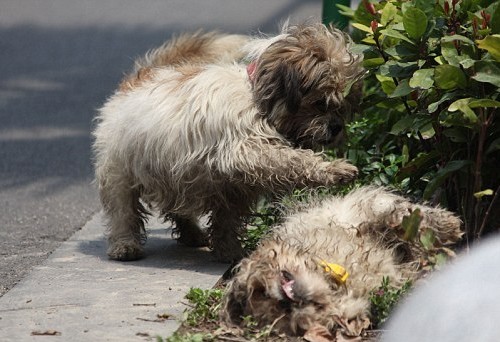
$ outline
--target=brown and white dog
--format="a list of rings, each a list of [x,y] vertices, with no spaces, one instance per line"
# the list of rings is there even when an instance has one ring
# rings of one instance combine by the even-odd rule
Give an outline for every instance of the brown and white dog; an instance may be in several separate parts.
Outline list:
[[[125,78],[119,88],[100,110],[97,120],[94,145],[96,177],[104,210],[109,220],[108,256],[118,260],[133,260],[143,256],[144,222],[151,209],[158,210],[164,217],[175,221],[180,242],[193,246],[207,245],[207,236],[198,228],[197,217],[206,214],[211,214],[210,243],[218,259],[227,261],[239,259],[244,255],[238,239],[243,221],[260,195],[283,193],[297,187],[330,186],[350,181],[357,175],[357,169],[342,159],[328,162],[313,150],[326,145],[334,145],[341,142],[349,107],[346,95],[350,87],[362,76],[361,56],[349,52],[350,40],[343,32],[318,24],[305,24],[286,27],[281,34],[271,38],[255,38],[237,35],[225,35],[214,33],[183,35],[153,51],[137,62],[134,72]]]
[[[399,287],[407,280],[414,280],[418,275],[418,263],[425,258],[427,253],[434,253],[442,247],[456,242],[462,236],[460,220],[447,210],[412,203],[406,199],[380,188],[364,187],[354,191],[343,197],[329,197],[288,216],[282,224],[274,228],[269,236],[263,239],[257,249],[240,263],[235,276],[228,286],[222,310],[222,319],[231,324],[240,324],[244,316],[250,316],[262,326],[271,325],[280,332],[292,335],[323,336],[319,341],[334,340],[337,333],[353,336],[357,336],[370,325],[370,292],[381,285],[383,277],[388,277],[391,285]],[[416,239],[410,241],[404,240],[403,218],[418,209],[421,220]],[[435,239],[434,250],[424,248],[418,241],[421,234],[429,234],[430,230]]]

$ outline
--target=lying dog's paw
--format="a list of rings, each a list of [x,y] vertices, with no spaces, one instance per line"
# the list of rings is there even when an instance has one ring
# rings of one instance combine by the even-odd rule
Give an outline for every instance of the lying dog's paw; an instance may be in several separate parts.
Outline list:
[[[139,243],[127,241],[118,241],[109,245],[107,253],[110,258],[114,260],[123,261],[131,261],[141,259],[144,255],[144,249]]]
[[[344,160],[336,160],[328,164],[326,171],[327,175],[328,173],[330,180],[331,178],[332,183],[337,184],[337,183],[342,184],[348,183],[354,180],[358,175],[358,171],[357,167]]]

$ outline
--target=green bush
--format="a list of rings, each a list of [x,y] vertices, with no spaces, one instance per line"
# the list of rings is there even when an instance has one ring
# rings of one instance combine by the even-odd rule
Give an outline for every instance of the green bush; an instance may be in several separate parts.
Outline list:
[[[500,205],[496,199],[500,190],[500,129],[499,125],[500,49],[500,2],[483,0],[388,0],[379,2],[363,0],[355,11],[341,5],[344,14],[351,18],[356,51],[364,53],[364,65],[368,71],[364,86],[365,95],[360,118],[349,126],[348,157],[360,168],[362,180],[396,187],[405,192],[433,203],[439,203],[459,213],[464,221],[467,239],[473,239],[500,227]]]

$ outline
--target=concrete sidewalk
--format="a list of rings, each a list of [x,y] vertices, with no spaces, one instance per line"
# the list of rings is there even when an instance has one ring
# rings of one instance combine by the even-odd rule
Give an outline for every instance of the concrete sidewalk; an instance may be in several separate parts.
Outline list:
[[[148,228],[147,257],[140,261],[123,263],[109,260],[107,256],[102,214],[98,214],[59,248],[39,267],[0,299],[0,341],[155,341],[157,336],[168,337],[177,329],[185,307],[182,303],[184,295],[192,287],[211,288],[230,265],[214,262],[208,250],[188,248],[178,244],[170,238],[170,229],[166,229],[165,225],[153,219]],[[157,317],[165,314],[172,318],[165,320]]]

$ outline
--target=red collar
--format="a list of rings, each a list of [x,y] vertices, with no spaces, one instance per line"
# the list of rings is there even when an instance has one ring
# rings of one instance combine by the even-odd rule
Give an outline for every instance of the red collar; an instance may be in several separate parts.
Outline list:
[[[252,61],[252,62],[248,64],[246,68],[248,76],[252,84],[254,83],[255,79],[256,66],[256,62],[254,61]]]

